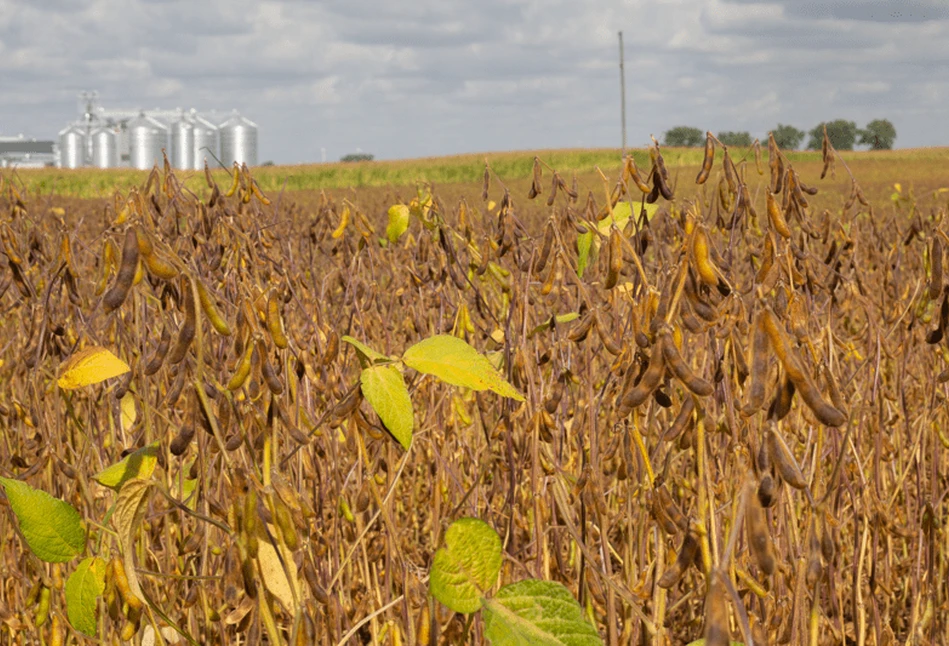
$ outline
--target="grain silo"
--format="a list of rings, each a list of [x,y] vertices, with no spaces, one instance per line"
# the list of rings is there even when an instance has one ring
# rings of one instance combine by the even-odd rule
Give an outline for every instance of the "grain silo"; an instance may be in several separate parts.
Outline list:
[[[104,126],[100,126],[92,131],[91,135],[92,147],[92,154],[91,161],[93,166],[100,168],[112,168],[118,166],[117,140],[115,134],[111,128]]]
[[[168,134],[168,127],[154,118],[143,114],[128,122],[129,142],[129,160],[132,168],[144,170],[150,169],[156,164],[162,164],[162,149],[167,146]]]
[[[226,166],[230,166],[235,160],[238,164],[245,163],[249,166],[257,165],[257,140],[258,130],[256,124],[236,113],[220,125],[221,162]]]
[[[188,118],[183,115],[171,124],[171,153],[170,160],[173,167],[177,169],[192,169],[194,165],[194,141],[195,135],[194,126]]]
[[[205,159],[209,160],[210,164],[214,165],[214,157],[219,155],[220,150],[219,145],[219,132],[217,127],[213,123],[202,117],[198,116],[194,118],[193,131],[193,141],[194,145],[193,160],[193,168],[196,170],[203,170]]]
[[[84,165],[86,154],[86,140],[85,133],[82,127],[72,124],[59,133],[60,166],[64,168],[78,168]]]

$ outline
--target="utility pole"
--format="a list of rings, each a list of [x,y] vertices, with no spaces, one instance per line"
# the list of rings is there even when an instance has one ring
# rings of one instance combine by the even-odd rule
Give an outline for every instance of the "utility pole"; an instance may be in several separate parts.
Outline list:
[[[618,31],[619,41],[619,61],[620,79],[621,101],[622,144],[623,155],[625,156],[627,143],[626,118],[625,76],[624,69],[624,58],[623,31]]]

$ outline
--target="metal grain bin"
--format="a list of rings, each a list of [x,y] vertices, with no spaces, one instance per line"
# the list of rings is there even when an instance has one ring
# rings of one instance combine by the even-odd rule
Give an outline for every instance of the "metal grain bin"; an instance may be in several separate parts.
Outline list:
[[[99,168],[112,168],[118,166],[117,142],[115,134],[111,128],[104,127],[99,127],[92,131],[91,135],[92,145],[92,165]]]
[[[129,150],[131,168],[146,170],[150,169],[156,164],[162,164],[162,149],[167,146],[168,134],[168,129],[164,124],[149,116],[141,115],[135,119],[131,120],[128,125],[130,152]]]
[[[194,143],[195,133],[193,123],[183,116],[171,124],[171,163],[174,168],[179,169],[192,169],[194,165]]]
[[[59,133],[60,166],[64,168],[79,168],[85,164],[86,150],[86,139],[84,129],[77,125],[70,125]]]
[[[194,151],[193,154],[194,170],[202,170],[204,167],[204,162],[206,158],[213,167],[214,163],[214,156],[218,156],[220,152],[219,143],[219,132],[217,126],[204,118],[199,116],[194,119],[193,132]]]
[[[226,166],[230,166],[234,162],[245,163],[249,166],[257,165],[257,142],[258,130],[256,124],[236,113],[220,125],[221,162]]]

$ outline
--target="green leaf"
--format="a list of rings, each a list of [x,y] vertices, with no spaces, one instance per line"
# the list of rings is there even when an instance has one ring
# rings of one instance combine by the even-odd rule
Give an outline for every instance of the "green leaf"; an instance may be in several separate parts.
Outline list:
[[[146,509],[147,495],[152,484],[149,479],[133,478],[125,482],[119,492],[118,498],[115,504],[112,521],[119,539],[119,544],[131,593],[144,602],[144,597],[140,587],[134,563],[134,536],[141,525]]]
[[[364,369],[361,373],[360,378],[362,393],[388,429],[399,443],[407,450],[411,444],[414,421],[414,415],[411,399],[400,370],[392,365],[377,365]]]
[[[104,582],[107,564],[105,560],[97,557],[90,557],[81,561],[74,572],[70,575],[65,584],[65,596],[68,616],[70,624],[78,631],[90,637],[95,637],[97,633],[97,599],[103,594],[105,586]]]
[[[386,230],[386,237],[390,243],[395,243],[399,238],[408,228],[410,216],[410,211],[409,207],[403,204],[397,204],[392,206],[388,210],[388,222]]]
[[[356,351],[360,361],[361,366],[365,368],[381,361],[390,361],[389,358],[357,340],[347,335],[342,337],[342,340],[353,346]]]
[[[500,538],[493,528],[477,518],[462,518],[451,524],[445,535],[445,547],[437,550],[434,557],[429,580],[431,594],[439,601],[453,611],[463,613],[473,613],[481,608],[483,595],[494,585],[500,572],[502,560],[502,546]]]
[[[502,396],[521,401],[525,400],[522,395],[498,373],[488,360],[464,341],[451,335],[437,335],[424,340],[410,347],[403,355],[403,360],[406,365],[420,372],[433,375],[450,384],[477,390],[491,390]]]
[[[484,600],[485,635],[493,646],[514,646],[521,645],[544,646],[601,646],[603,642],[597,630],[584,619],[581,607],[567,589],[558,582],[529,579],[503,587],[493,599]]]
[[[69,561],[81,554],[85,546],[86,534],[79,513],[69,504],[44,492],[17,480],[0,478],[0,483],[4,488],[11,507],[18,519],[20,530],[30,549],[37,557],[46,562],[60,563]]]
[[[120,461],[111,465],[102,471],[94,475],[93,479],[103,485],[118,491],[126,481],[135,478],[147,478],[151,476],[157,464],[159,449],[159,445],[157,441],[128,455]]]

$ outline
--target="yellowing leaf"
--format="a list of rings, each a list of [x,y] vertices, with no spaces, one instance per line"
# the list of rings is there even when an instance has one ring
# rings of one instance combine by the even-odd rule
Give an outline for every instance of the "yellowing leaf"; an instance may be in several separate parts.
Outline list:
[[[386,230],[386,237],[390,243],[395,243],[399,238],[408,228],[410,216],[410,211],[409,207],[403,204],[397,204],[392,206],[388,210],[388,222]]]
[[[281,602],[290,614],[294,614],[297,607],[295,600],[301,600],[302,590],[292,552],[281,544],[279,554],[261,525],[258,534],[258,552],[257,559],[262,580],[268,591]],[[269,525],[270,535],[277,535],[276,527]]]
[[[102,485],[115,489],[116,491],[120,490],[125,482],[134,478],[149,478],[154,471],[157,462],[159,450],[159,444],[157,441],[149,445],[133,452],[118,462],[111,465],[92,477]]]
[[[432,595],[443,604],[455,612],[471,613],[481,609],[482,598],[496,582],[502,565],[502,545],[500,537],[490,525],[476,518],[461,518],[450,525],[445,535],[445,547],[436,550],[430,573],[429,585]]]
[[[121,417],[122,430],[126,432],[134,425],[137,418],[137,411],[134,396],[131,392],[127,392],[120,401]]]
[[[470,388],[474,390],[491,390],[503,396],[523,401],[523,396],[497,372],[488,360],[464,341],[450,335],[436,335],[420,342],[409,348],[403,355],[403,360],[406,365],[420,372],[433,375],[450,384]]]
[[[123,484],[115,505],[112,521],[119,539],[120,550],[123,557],[126,574],[132,594],[144,602],[143,594],[137,577],[137,573],[134,563],[134,535],[142,523],[147,505],[147,498],[151,485],[151,480],[143,478],[132,478]]]
[[[408,451],[411,443],[414,420],[412,402],[399,369],[392,365],[376,365],[363,370],[360,376],[361,390],[366,399],[382,421],[398,442]]]
[[[60,388],[67,390],[75,389],[100,382],[124,374],[130,370],[128,365],[105,348],[93,346],[76,352],[60,366],[58,384]]]

